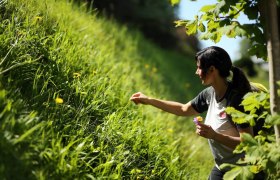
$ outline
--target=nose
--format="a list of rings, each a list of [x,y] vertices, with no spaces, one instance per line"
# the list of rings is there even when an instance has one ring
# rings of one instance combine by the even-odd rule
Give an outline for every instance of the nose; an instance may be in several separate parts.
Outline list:
[[[198,69],[196,69],[195,74],[198,75],[199,73],[198,74]]]

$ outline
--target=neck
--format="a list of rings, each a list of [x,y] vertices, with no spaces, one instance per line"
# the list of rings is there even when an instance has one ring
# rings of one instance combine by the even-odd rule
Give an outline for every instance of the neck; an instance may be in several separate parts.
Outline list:
[[[224,97],[225,94],[227,90],[228,84],[228,82],[224,79],[223,79],[218,82],[212,84],[213,89],[214,88],[216,96],[216,99],[219,100]]]

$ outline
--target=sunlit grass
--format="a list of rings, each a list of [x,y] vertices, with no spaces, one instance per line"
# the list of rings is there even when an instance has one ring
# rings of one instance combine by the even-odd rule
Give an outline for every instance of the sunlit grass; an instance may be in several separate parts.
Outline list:
[[[73,4],[55,0],[28,1],[24,0],[10,0],[2,7],[0,43],[1,48],[0,85],[0,160],[0,175],[5,179],[18,179],[22,177],[29,179],[87,179],[103,178],[114,179],[187,179],[205,178],[209,172],[209,167],[201,164],[211,164],[212,160],[207,160],[200,153],[208,145],[201,139],[197,138],[191,118],[179,118],[147,106],[136,106],[128,100],[130,96],[134,91],[142,91],[148,94],[159,98],[174,99],[184,102],[190,100],[200,89],[198,80],[194,76],[194,63],[191,57],[185,57],[169,51],[160,49],[143,38],[138,32],[119,25],[113,21],[95,17],[92,12],[85,11],[85,6],[78,7]]]

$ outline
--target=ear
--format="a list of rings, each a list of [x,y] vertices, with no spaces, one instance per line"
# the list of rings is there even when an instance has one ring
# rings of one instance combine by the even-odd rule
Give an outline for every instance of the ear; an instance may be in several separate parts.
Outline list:
[[[213,72],[216,68],[214,66],[210,66],[209,68],[209,72]]]

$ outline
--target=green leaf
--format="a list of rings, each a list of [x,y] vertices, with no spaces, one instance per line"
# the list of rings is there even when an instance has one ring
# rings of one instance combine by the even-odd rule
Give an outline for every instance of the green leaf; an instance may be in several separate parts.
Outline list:
[[[221,30],[223,34],[227,35],[226,36],[230,38],[234,38],[236,35],[235,31],[234,30],[234,26],[230,25],[226,26],[224,26]]]
[[[180,0],[170,0],[172,5],[176,5],[179,4]]]
[[[213,19],[215,17],[211,14],[202,14],[200,17],[201,22],[205,21],[209,21]]]
[[[209,5],[203,6],[200,10],[200,12],[205,12],[205,13],[209,12],[213,12],[216,6],[214,3],[213,5]]]
[[[236,124],[247,123],[251,121],[251,118],[253,118],[253,115],[249,116],[249,115],[235,109],[236,108],[231,107],[227,107],[225,111],[226,111],[226,113],[230,114],[232,118],[233,122],[238,123]]]
[[[215,32],[220,26],[218,21],[216,21],[210,20],[209,22],[208,20],[207,27],[208,32]]]
[[[204,24],[203,23],[199,23],[198,27],[201,32],[205,32],[206,29]]]
[[[219,166],[219,168],[223,170],[226,169],[232,169],[238,166],[238,165],[231,164],[227,163],[224,163]]]
[[[250,171],[255,174],[261,171],[261,167],[257,165],[253,165],[249,167]]]
[[[250,6],[245,6],[244,10],[244,14],[247,15],[248,19],[251,20],[256,20],[258,18],[259,14],[259,10],[257,5],[253,6],[252,5],[251,3]]]
[[[241,136],[242,140],[248,145],[250,146],[254,146],[258,145],[258,143],[250,134],[246,133],[242,133]]]
[[[185,26],[189,21],[190,20],[176,20],[178,21],[174,21],[175,25],[175,27]]]
[[[227,32],[226,36],[227,34],[227,37],[232,38],[236,37],[236,34],[234,30],[232,29],[231,29]]]
[[[242,37],[247,35],[247,32],[243,29],[242,28],[242,27],[238,25],[238,26],[235,27],[234,30],[236,34],[236,36]]]
[[[235,167],[231,170],[226,172],[223,178],[228,180],[232,180],[236,179],[237,176],[242,172],[242,168],[238,166]]]
[[[224,179],[229,180],[238,180],[249,179],[253,179],[254,175],[254,174],[250,172],[249,167],[250,166],[239,165],[241,166],[235,165],[232,169],[226,172],[224,176]]]
[[[262,95],[260,99],[259,97],[258,99],[259,95],[257,92],[249,92],[251,93],[247,93],[244,97],[244,99],[241,103],[244,107],[245,111],[249,111],[251,115],[252,114],[255,113],[257,109],[261,108],[260,107],[261,102],[262,103],[261,99],[264,100],[265,96]]]
[[[215,34],[214,32],[212,37],[211,35],[211,39],[216,43],[217,43],[221,40],[222,34],[221,32],[217,31]]]
[[[186,34],[190,35],[198,33],[197,32],[197,21],[189,21],[191,22],[187,23],[185,27],[186,27]]]
[[[248,166],[239,166],[241,167],[241,171],[237,178],[237,180],[252,179],[254,178],[254,174],[251,172],[250,171]]]
[[[44,121],[40,123],[39,123],[33,127],[28,130],[17,139],[14,139],[16,140],[12,143],[16,144],[22,141],[29,136],[38,129],[46,124]]]
[[[261,103],[265,101],[268,100],[268,93],[262,92],[261,92],[257,94],[257,100],[262,104],[264,103]],[[268,91],[265,89],[263,90],[261,91]],[[261,86],[258,87],[261,88]]]
[[[277,115],[270,116],[266,119],[266,123],[268,123],[274,125],[279,125],[280,123],[280,115],[279,114],[275,114]]]
[[[246,118],[244,119],[246,123],[247,121],[250,125],[251,126],[255,126],[256,124],[256,120],[255,122],[256,117],[257,117],[259,116],[255,114],[251,114],[244,117]]]
[[[231,19],[237,19],[240,15],[239,10],[242,9],[236,6],[232,7],[232,5],[229,10],[228,15],[230,18]]]
[[[208,32],[204,33],[199,36],[199,39],[204,40],[209,40],[212,35],[212,33]]]
[[[222,0],[218,3],[217,3],[215,8],[213,12],[217,17],[222,11],[223,13],[223,7],[227,5],[226,4],[224,0]]]
[[[266,62],[267,60],[267,55],[266,44],[262,44],[256,43],[252,45],[248,51],[250,55],[255,55],[259,58],[261,58],[265,60]]]
[[[220,2],[221,6],[220,11],[221,14],[226,15],[228,14],[231,8],[230,4],[227,2],[225,1],[227,0],[224,0]]]

